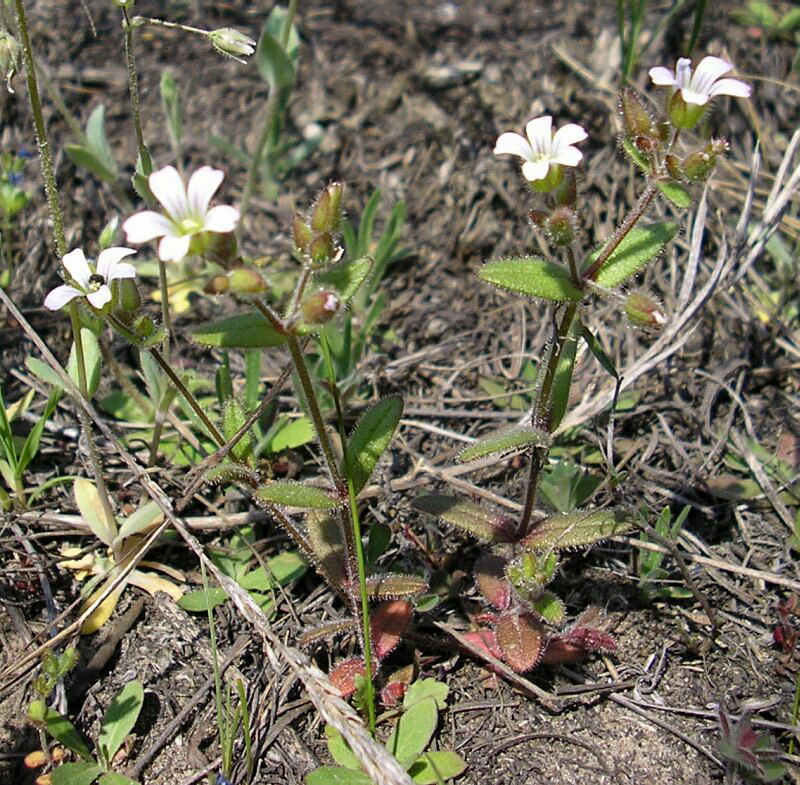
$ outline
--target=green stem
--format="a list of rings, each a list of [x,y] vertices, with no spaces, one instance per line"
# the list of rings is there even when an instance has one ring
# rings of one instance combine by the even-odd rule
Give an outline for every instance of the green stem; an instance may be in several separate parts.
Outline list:
[[[159,257],[158,261],[159,271],[159,283],[161,299],[162,322],[166,332],[164,340],[162,344],[162,351],[165,356],[169,357],[171,326],[171,320],[169,308],[169,300],[168,283],[165,263]]]
[[[290,333],[287,337],[287,344],[291,354],[294,366],[299,378],[303,394],[306,400],[313,424],[322,449],[329,472],[338,491],[343,490],[345,483],[335,457],[325,426],[307,366],[303,354],[296,336]]]
[[[351,472],[347,447],[344,419],[332,357],[325,333],[322,331],[320,335],[320,343],[326,362],[332,392],[337,413],[337,418],[342,445],[348,490],[349,508],[355,551],[355,556],[358,572],[361,618],[361,626],[366,673],[365,694],[370,732],[375,737],[375,700],[372,673],[372,651],[369,603],[366,580],[366,563],[363,546],[356,494]]]
[[[52,159],[44,121],[36,74],[35,63],[29,37],[27,20],[23,0],[15,0],[18,30],[22,47],[30,102],[34,120],[34,126],[48,206],[52,222],[56,251],[59,258],[63,257],[67,251],[62,214]]]
[[[623,240],[640,219],[658,191],[656,183],[650,181],[634,206],[612,236],[596,260],[583,275],[584,280],[594,280],[598,272]]]
[[[133,46],[133,28],[127,7],[122,6],[123,22],[125,34],[125,46],[130,100],[139,157],[144,167],[149,160],[149,154],[144,140],[142,126],[138,88],[138,81]]]
[[[248,168],[247,178],[240,206],[240,213],[243,218],[248,208],[258,177],[259,170],[280,104],[280,96],[279,91],[273,89],[268,96],[262,129],[259,137]],[[288,7],[281,32],[280,41],[282,48],[286,50],[290,33],[298,5],[298,0],[291,0]]]
[[[150,26],[171,29],[175,29],[207,37],[210,31],[205,30],[182,24],[149,17],[144,17],[137,15],[131,21],[135,24],[143,23]]]

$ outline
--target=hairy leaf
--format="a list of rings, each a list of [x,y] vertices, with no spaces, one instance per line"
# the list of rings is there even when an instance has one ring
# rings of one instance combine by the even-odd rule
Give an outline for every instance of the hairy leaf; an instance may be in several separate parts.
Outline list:
[[[341,663],[328,674],[329,678],[332,683],[339,691],[343,698],[349,697],[356,689],[356,677],[366,675],[366,664],[363,658],[358,657],[347,660]]]
[[[373,782],[365,773],[340,766],[324,765],[306,774],[305,779],[306,785],[373,785]]]
[[[660,181],[656,184],[659,190],[672,204],[681,209],[688,209],[692,204],[692,197],[685,187],[674,181]]]
[[[397,647],[411,620],[413,613],[413,608],[407,600],[398,599],[385,602],[380,605],[372,612],[370,623],[373,647],[378,660],[383,659]]]
[[[440,518],[446,522],[466,531],[484,541],[492,543],[508,543],[514,541],[514,527],[512,519],[500,513],[487,510],[478,505],[468,501],[440,494],[432,494],[416,498],[413,503],[416,508]]]
[[[396,429],[402,414],[403,406],[402,399],[397,396],[390,396],[379,401],[362,416],[349,440],[347,447],[348,466],[356,493],[362,490],[368,481],[380,456],[388,446]]]
[[[306,514],[307,535],[309,543],[314,554],[317,569],[327,580],[335,586],[342,586],[348,578],[344,546],[341,528],[337,520],[330,514],[312,511]]]
[[[565,618],[565,607],[563,602],[557,595],[550,591],[543,591],[538,598],[530,603],[532,610],[545,621],[552,624],[561,624]]]
[[[202,325],[192,330],[191,334],[198,343],[207,346],[227,348],[266,348],[282,344],[285,340],[285,335],[281,333],[261,314],[256,312],[239,315],[215,321]]]
[[[415,702],[405,711],[392,731],[387,741],[386,746],[390,753],[394,755],[403,768],[408,768],[424,751],[430,742],[438,722],[438,713],[436,701],[432,696]]]
[[[505,558],[498,555],[489,553],[482,556],[475,564],[475,580],[479,590],[490,604],[499,610],[507,610],[511,600],[511,588],[505,572],[507,562]]]
[[[386,599],[417,596],[428,590],[428,583],[425,579],[417,576],[392,573],[366,577],[367,592],[371,599]]]
[[[340,501],[334,497],[330,491],[321,488],[292,481],[280,481],[276,480],[259,487],[255,494],[256,500],[262,503],[309,509],[324,510],[334,509],[340,505]]]
[[[314,282],[321,287],[325,288],[330,287],[336,290],[342,301],[346,303],[352,299],[369,275],[373,265],[373,259],[367,255],[343,261],[314,275]]]
[[[586,294],[574,285],[567,270],[557,264],[535,257],[501,259],[488,262],[478,271],[478,275],[483,281],[513,292],[529,296],[557,302],[580,301]]]
[[[499,618],[496,629],[496,639],[507,663],[516,671],[521,673],[529,670],[538,664],[541,656],[544,636],[544,629],[534,615],[528,613],[524,614],[508,613]]]
[[[353,618],[344,618],[317,626],[303,633],[298,640],[299,646],[307,646],[325,640],[331,640],[338,636],[355,630],[358,627],[359,621]]]
[[[638,273],[661,252],[667,243],[674,237],[678,230],[678,224],[674,222],[660,222],[646,226],[633,228],[620,243],[601,268],[596,277],[596,282],[601,286],[611,288],[618,286]],[[589,255],[583,266],[585,271],[602,252],[604,245]]]
[[[418,758],[407,771],[416,785],[437,785],[443,781],[457,777],[465,771],[467,763],[458,754],[451,750],[441,750],[426,752]]]
[[[521,542],[524,547],[539,550],[553,549],[558,550],[587,545],[630,530],[635,526],[630,516],[617,509],[604,509],[590,512],[579,512],[552,516],[539,523],[536,528]]]
[[[548,447],[552,439],[548,433],[528,426],[518,426],[508,429],[503,429],[478,440],[460,452],[458,456],[458,461],[469,461],[484,457],[492,453],[505,452],[532,445],[543,447]]]

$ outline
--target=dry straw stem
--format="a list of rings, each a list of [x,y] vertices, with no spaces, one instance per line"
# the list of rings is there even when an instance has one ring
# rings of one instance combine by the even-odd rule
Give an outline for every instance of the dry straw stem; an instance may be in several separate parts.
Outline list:
[[[58,375],[66,389],[117,451],[145,492],[165,515],[165,522],[150,534],[138,556],[124,574],[133,568],[166,526],[172,525],[232,599],[237,609],[261,634],[266,654],[276,671],[280,670],[280,660],[284,660],[304,685],[311,700],[324,720],[340,732],[359,759],[368,775],[379,785],[412,785],[412,781],[394,757],[371,737],[353,708],[342,699],[325,674],[310,662],[306,656],[296,649],[285,645],[273,631],[266,617],[243,588],[222,573],[207,557],[201,544],[175,515],[171,501],[124,447],[90,402],[83,398],[66,372],[4,291],[0,288],[0,298],[51,367]],[[0,673],[0,682],[4,682],[40,655],[42,650],[76,633],[82,621],[104,598],[100,598],[79,619],[62,630],[44,646]],[[122,574],[113,584],[117,585],[125,578]]]

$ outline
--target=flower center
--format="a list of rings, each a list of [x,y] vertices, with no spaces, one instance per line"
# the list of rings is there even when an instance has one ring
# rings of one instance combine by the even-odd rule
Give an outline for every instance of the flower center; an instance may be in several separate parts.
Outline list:
[[[104,277],[98,273],[94,273],[89,277],[88,282],[90,291],[94,292],[99,290],[102,286],[106,285],[106,281]]]
[[[183,218],[176,224],[180,234],[185,235],[193,235],[203,231],[203,220],[200,218],[192,216],[188,216]]]

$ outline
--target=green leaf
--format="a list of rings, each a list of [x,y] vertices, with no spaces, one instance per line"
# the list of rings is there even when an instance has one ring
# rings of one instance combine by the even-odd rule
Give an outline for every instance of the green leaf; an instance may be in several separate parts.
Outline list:
[[[183,596],[177,603],[179,607],[188,612],[205,612],[222,604],[228,600],[228,595],[223,589],[219,588],[206,589],[187,592]]]
[[[265,22],[265,26],[268,31],[277,41],[281,40],[286,19],[288,15],[288,8],[276,4],[270,12]],[[287,42],[285,49],[292,62],[296,65],[299,57],[300,38],[295,24],[291,24]]]
[[[625,138],[622,142],[623,149],[629,158],[640,170],[646,174],[650,173],[651,169],[650,165],[646,157],[638,150],[630,139]]]
[[[192,330],[191,334],[198,343],[207,346],[230,348],[266,348],[282,344],[285,340],[285,335],[277,331],[261,313],[254,312],[235,316],[208,323]]]
[[[404,697],[403,703],[404,707],[408,708],[417,702],[426,698],[433,698],[436,702],[437,708],[441,710],[445,708],[445,703],[449,690],[447,683],[431,678],[426,678],[412,683],[408,688]]]
[[[327,765],[314,770],[305,775],[306,785],[373,785],[372,781],[367,775],[362,772],[338,766],[333,766]]]
[[[340,506],[341,502],[333,496],[331,491],[297,482],[288,481],[273,481],[258,488],[255,495],[257,500],[263,503],[318,510],[329,510]]]
[[[502,430],[482,438],[463,450],[458,455],[458,461],[468,461],[477,459],[493,453],[510,451],[530,445],[545,447],[551,443],[551,438],[548,433],[528,426],[517,426]]]
[[[691,195],[688,190],[678,183],[673,181],[658,181],[657,186],[660,192],[674,205],[679,208],[684,209],[691,207],[693,201]]]
[[[428,697],[414,703],[405,711],[392,731],[386,743],[387,749],[396,757],[403,768],[408,769],[412,764],[424,751],[430,742],[438,722],[438,712],[435,697]]]
[[[305,573],[308,567],[307,563],[297,551],[285,551],[269,559],[266,563],[267,567],[259,567],[246,573],[238,582],[245,590],[265,591],[278,585],[283,586]]]
[[[99,492],[94,484],[88,479],[82,477],[74,481],[74,496],[81,515],[95,536],[106,545],[111,547],[117,534],[117,524],[115,520],[109,519],[108,514],[101,501]]]
[[[103,718],[98,739],[98,747],[106,762],[110,763],[133,728],[140,713],[144,699],[144,693],[142,683],[138,681],[132,681],[125,685],[111,701]]]
[[[556,625],[561,624],[565,618],[565,607],[563,602],[555,593],[548,591],[543,591],[537,599],[531,602],[532,609],[547,622]]]
[[[513,521],[507,516],[484,508],[474,503],[454,497],[440,494],[431,494],[414,499],[413,504],[416,508],[440,518],[446,522],[466,531],[484,541],[497,543],[513,541]]]
[[[77,144],[66,144],[65,151],[68,157],[77,167],[85,169],[102,181],[111,184],[115,183],[117,179],[117,175],[113,171],[109,170],[103,162],[92,150]]]
[[[331,287],[336,290],[342,300],[346,303],[350,301],[367,278],[372,268],[373,262],[372,258],[368,256],[362,256],[352,260],[348,259],[318,273],[314,277],[315,283],[321,287]]]
[[[179,94],[174,76],[171,72],[166,70],[162,72],[160,83],[160,91],[170,139],[175,152],[179,151],[181,146],[182,128]]]
[[[25,359],[25,364],[28,369],[32,373],[41,381],[57,389],[64,389],[64,385],[56,372],[47,364],[36,357],[30,356]]]
[[[379,401],[362,416],[349,440],[347,447],[347,464],[356,493],[360,492],[368,481],[380,456],[388,446],[398,425],[403,409],[402,399],[398,396],[389,396]]]
[[[91,113],[87,121],[86,134],[90,149],[108,172],[112,174],[115,181],[119,173],[117,163],[109,147],[105,131],[105,105],[98,105]]]
[[[141,506],[121,524],[116,538],[117,542],[121,542],[132,535],[141,533],[153,527],[163,521],[164,515],[162,511],[154,501],[149,501]]]
[[[101,361],[102,357],[97,337],[91,330],[81,327],[81,334],[84,356],[84,363],[87,385],[87,395],[89,399],[93,398],[99,386],[100,381]],[[77,350],[73,341],[67,366],[68,375],[76,386],[80,389],[77,360]]]
[[[435,785],[446,780],[457,777],[465,771],[467,764],[457,753],[449,750],[427,752],[418,758],[407,771],[416,785]]]
[[[513,292],[556,302],[579,301],[583,298],[585,293],[572,284],[568,271],[559,265],[536,257],[525,257],[495,260],[487,263],[478,271],[478,275],[483,281]]]
[[[72,751],[87,761],[94,762],[91,753],[74,726],[69,720],[55,710],[48,708],[44,721],[46,729],[58,742]]]
[[[313,440],[314,436],[313,426],[309,417],[304,416],[294,419],[282,418],[277,421],[274,427],[270,432],[266,447],[267,452],[275,454],[287,449],[296,448]]]
[[[661,222],[642,227],[636,227],[629,232],[614,251],[597,274],[596,281],[600,286],[612,288],[620,285],[638,273],[661,252],[668,242],[674,237],[678,230],[678,224],[674,222]],[[585,261],[582,269],[587,270],[600,255],[603,247],[595,250]]]
[[[379,575],[367,577],[366,582],[368,596],[372,599],[380,599],[410,597],[421,594],[428,590],[428,583],[425,579],[418,576],[389,573],[383,573]]]
[[[270,33],[267,25],[265,23],[257,46],[256,59],[259,70],[263,78],[269,85],[271,90],[277,91],[285,96],[287,92],[291,90],[295,79],[295,68],[289,56],[282,46],[279,40]]]
[[[326,725],[324,731],[329,751],[332,757],[336,763],[349,769],[359,771],[361,767],[358,757],[354,754],[341,733],[330,725]]]
[[[53,769],[51,776],[52,785],[91,785],[104,770],[94,762],[74,762],[61,764]]]
[[[38,452],[42,435],[47,422],[54,412],[61,394],[59,390],[54,390],[50,395],[42,413],[26,438],[18,457],[18,471],[22,472],[34,458]]]
[[[564,346],[558,359],[551,389],[549,413],[549,426],[551,431],[555,431],[561,423],[567,408],[572,381],[577,347],[578,337],[581,327],[578,317],[574,315],[565,339]]]
[[[551,516],[537,524],[536,528],[521,542],[524,547],[541,551],[550,549],[559,550],[593,544],[609,537],[629,531],[635,526],[632,518],[620,510],[611,508],[589,512],[578,512]]]
[[[619,375],[613,363],[603,348],[601,343],[597,338],[585,325],[581,325],[580,330],[581,334],[590,350],[601,365],[614,379],[619,380]]]
[[[98,781],[98,785],[140,785],[137,781],[131,779],[121,774],[114,772],[109,772],[102,775]]]

